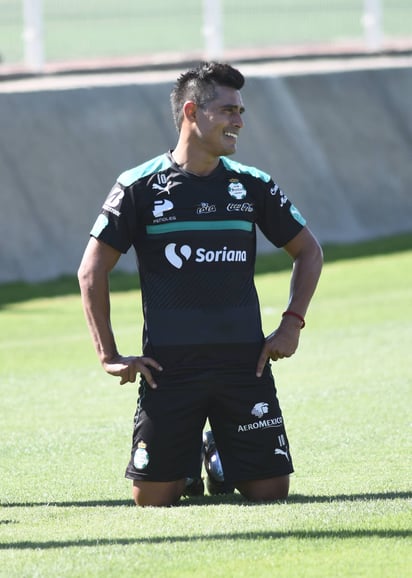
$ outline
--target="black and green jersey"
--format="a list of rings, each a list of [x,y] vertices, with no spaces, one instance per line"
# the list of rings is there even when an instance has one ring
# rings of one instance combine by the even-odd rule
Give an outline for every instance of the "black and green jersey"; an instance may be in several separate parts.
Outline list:
[[[143,354],[153,356],[166,370],[179,372],[196,369],[223,368],[230,363],[255,369],[263,338],[258,298],[253,278],[256,253],[256,224],[275,246],[282,247],[302,229],[306,222],[268,174],[222,157],[218,166],[209,176],[201,177],[186,172],[174,162],[171,153],[167,153],[122,174],[108,196],[90,234],[125,254],[132,245],[137,255],[141,283],[144,317]]]

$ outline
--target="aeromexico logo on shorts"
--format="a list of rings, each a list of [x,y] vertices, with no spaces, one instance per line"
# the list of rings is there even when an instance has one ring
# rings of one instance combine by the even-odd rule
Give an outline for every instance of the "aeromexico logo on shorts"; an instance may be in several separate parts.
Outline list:
[[[170,264],[179,269],[183,268],[184,263],[192,259],[197,263],[201,263],[205,264],[221,262],[247,262],[247,251],[245,250],[232,249],[225,246],[218,250],[205,248],[201,247],[194,249],[190,246],[186,244],[178,246],[176,243],[169,243],[165,248],[165,255]]]
[[[269,413],[269,404],[265,402],[257,402],[253,407],[250,414],[258,418],[258,419],[252,422],[238,425],[238,432],[246,432],[256,430],[271,428],[281,427],[283,424],[283,420],[282,416],[274,418],[264,418],[265,415]]]

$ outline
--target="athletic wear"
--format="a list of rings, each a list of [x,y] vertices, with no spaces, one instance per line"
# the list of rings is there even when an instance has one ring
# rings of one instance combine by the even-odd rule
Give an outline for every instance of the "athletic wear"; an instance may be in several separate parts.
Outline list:
[[[186,483],[184,492],[182,496],[191,497],[200,497],[204,495],[204,483],[202,477],[196,478],[186,478]]]
[[[257,378],[254,371],[241,371],[231,367],[224,372],[214,370],[198,372],[186,380],[168,376],[163,372],[156,375],[157,389],[152,389],[143,381],[139,391],[139,401],[135,419],[131,457],[126,473],[126,478],[159,481],[169,481],[189,477],[200,477],[202,452],[202,434],[207,417],[212,428],[223,467],[225,480],[228,484],[242,480],[262,479],[291,473],[293,468],[282,415],[269,365],[266,365],[262,377]]]
[[[235,489],[234,484],[229,484],[225,481],[223,468],[218,450],[214,439],[213,432],[210,430],[203,433],[203,446],[204,464],[206,472],[206,486],[210,495],[229,494],[233,493]]]
[[[256,364],[264,341],[258,299],[253,279],[256,253],[256,225],[276,247],[282,247],[300,232],[306,222],[268,174],[222,157],[216,169],[205,178],[190,174],[177,165],[169,152],[122,174],[110,193],[92,230],[92,235],[124,253],[134,246],[138,261],[144,313],[143,352],[158,361],[165,370],[155,379],[160,388],[154,393],[142,385],[137,416],[138,428],[145,421],[144,434],[138,439],[135,429],[132,460],[126,475],[133,478],[159,480],[166,476],[191,477],[196,467],[194,456],[200,452],[202,427],[210,412],[214,411],[224,421],[212,424],[225,470],[237,480],[269,477],[291,471],[289,454],[274,454],[275,450],[285,448],[284,444],[276,441],[278,435],[286,444],[286,434],[275,422],[280,417],[269,368],[265,378],[255,378]],[[225,450],[225,440],[256,454],[252,441],[261,437],[271,446],[261,453],[262,460],[273,454],[286,462],[275,475],[272,465],[250,463],[238,478],[229,445]],[[216,395],[225,395],[225,387],[237,399],[236,386],[246,393],[247,405],[232,415],[232,404],[227,402],[227,414],[216,407]],[[250,413],[259,402],[270,409],[272,424],[243,431],[238,428],[251,422]],[[170,411],[165,418],[168,407],[174,407],[176,412],[192,412],[182,422],[171,426],[167,420],[177,421],[181,414]],[[166,467],[151,469],[156,453],[161,454]],[[255,394],[265,382],[267,390],[262,398]],[[176,439],[167,439],[170,426]],[[165,428],[156,420],[164,420]]]

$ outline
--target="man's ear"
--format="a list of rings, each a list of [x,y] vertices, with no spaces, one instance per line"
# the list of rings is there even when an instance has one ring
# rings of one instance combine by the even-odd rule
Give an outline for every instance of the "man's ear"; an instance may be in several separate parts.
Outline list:
[[[195,122],[196,120],[196,116],[197,106],[195,102],[191,101],[186,101],[183,106],[183,113],[185,118],[190,122]]]

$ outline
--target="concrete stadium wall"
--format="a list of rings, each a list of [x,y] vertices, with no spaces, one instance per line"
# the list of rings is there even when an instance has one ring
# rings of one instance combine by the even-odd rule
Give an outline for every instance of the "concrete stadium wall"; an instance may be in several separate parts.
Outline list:
[[[251,76],[242,92],[247,112],[236,159],[269,172],[303,213],[321,242],[348,242],[412,231],[412,69],[398,68],[281,76]],[[1,232],[0,282],[18,280],[37,281],[75,273],[88,238],[88,233],[113,182],[122,171],[174,146],[176,135],[169,110],[170,80],[157,83],[0,93],[0,228]],[[127,270],[134,268],[133,257],[121,259],[120,268]],[[259,237],[259,251],[269,251],[268,243]]]

